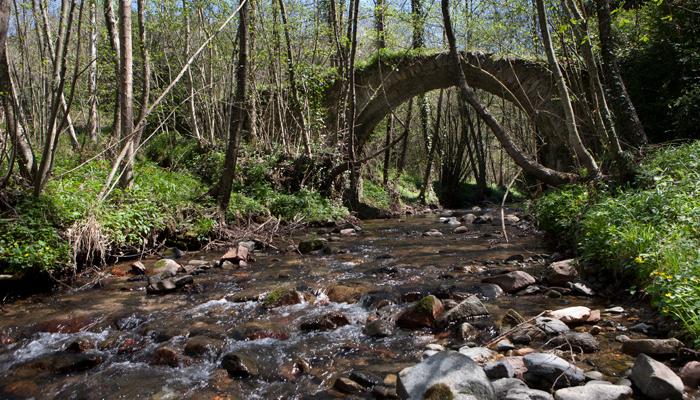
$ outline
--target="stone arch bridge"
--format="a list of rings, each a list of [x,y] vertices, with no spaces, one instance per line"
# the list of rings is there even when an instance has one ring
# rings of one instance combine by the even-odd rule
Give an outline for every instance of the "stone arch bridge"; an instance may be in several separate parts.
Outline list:
[[[553,168],[567,169],[562,160],[561,147],[564,143],[565,133],[563,110],[558,101],[559,96],[551,73],[545,64],[516,58],[501,58],[488,54],[462,51],[462,66],[469,84],[474,88],[483,90],[514,103],[530,116],[541,136],[549,143],[547,153],[541,155],[545,164]],[[369,139],[375,127],[394,109],[415,96],[434,90],[452,87],[458,85],[458,72],[448,53],[440,53],[432,55],[408,56],[389,59],[385,61],[377,61],[356,73],[356,95],[357,111],[355,132],[358,148],[362,149]],[[328,126],[335,127],[340,108],[341,82],[329,88],[325,99],[329,117]]]

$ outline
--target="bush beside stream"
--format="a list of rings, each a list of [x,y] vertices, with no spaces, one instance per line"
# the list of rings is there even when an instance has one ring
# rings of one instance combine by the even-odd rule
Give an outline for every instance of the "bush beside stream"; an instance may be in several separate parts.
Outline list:
[[[638,179],[627,187],[617,188],[571,185],[545,194],[533,206],[541,229],[558,239],[563,247],[574,247],[585,261],[602,267],[619,278],[632,278],[635,284],[651,297],[653,303],[663,314],[672,316],[682,323],[698,344],[700,340],[700,141],[675,147],[666,147],[653,151],[641,165]]]

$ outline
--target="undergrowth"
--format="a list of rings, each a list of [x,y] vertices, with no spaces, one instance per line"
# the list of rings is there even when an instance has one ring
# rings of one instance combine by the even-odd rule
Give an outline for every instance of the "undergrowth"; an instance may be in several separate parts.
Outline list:
[[[546,194],[535,203],[534,210],[541,228],[554,237],[561,238],[564,245],[574,245],[582,259],[606,269],[617,276],[631,278],[650,295],[653,303],[663,314],[674,317],[682,323],[697,345],[700,345],[700,141],[688,144],[656,150],[641,164],[641,172],[637,181],[627,187],[615,190],[604,187],[573,185]]]

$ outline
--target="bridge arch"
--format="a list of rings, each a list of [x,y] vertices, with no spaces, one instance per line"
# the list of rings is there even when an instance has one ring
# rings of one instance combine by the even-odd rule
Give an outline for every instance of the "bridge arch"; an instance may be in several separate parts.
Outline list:
[[[556,155],[545,160],[550,167],[566,169],[566,165],[553,165],[561,163],[562,155],[560,151],[565,130],[563,111],[557,99],[558,95],[553,76],[544,64],[522,59],[497,57],[489,54],[474,52],[462,52],[462,66],[470,86],[506,99],[521,108],[531,119],[541,135],[554,145]],[[357,111],[355,131],[358,148],[362,149],[369,140],[374,129],[391,111],[415,96],[434,90],[450,88],[458,85],[458,72],[448,52],[429,55],[410,55],[378,61],[356,72],[356,97]],[[330,126],[335,126],[338,117],[340,93],[340,82],[329,90],[326,99]]]

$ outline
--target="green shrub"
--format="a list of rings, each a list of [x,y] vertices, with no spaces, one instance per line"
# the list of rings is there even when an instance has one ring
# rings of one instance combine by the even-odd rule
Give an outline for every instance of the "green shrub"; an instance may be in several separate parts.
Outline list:
[[[561,241],[560,245],[572,247],[576,244],[576,234],[578,230],[578,222],[582,216],[588,204],[589,194],[588,188],[577,185],[567,185],[556,190],[548,192],[536,201],[532,210],[538,222],[540,228],[546,232],[552,237],[557,238]]]

